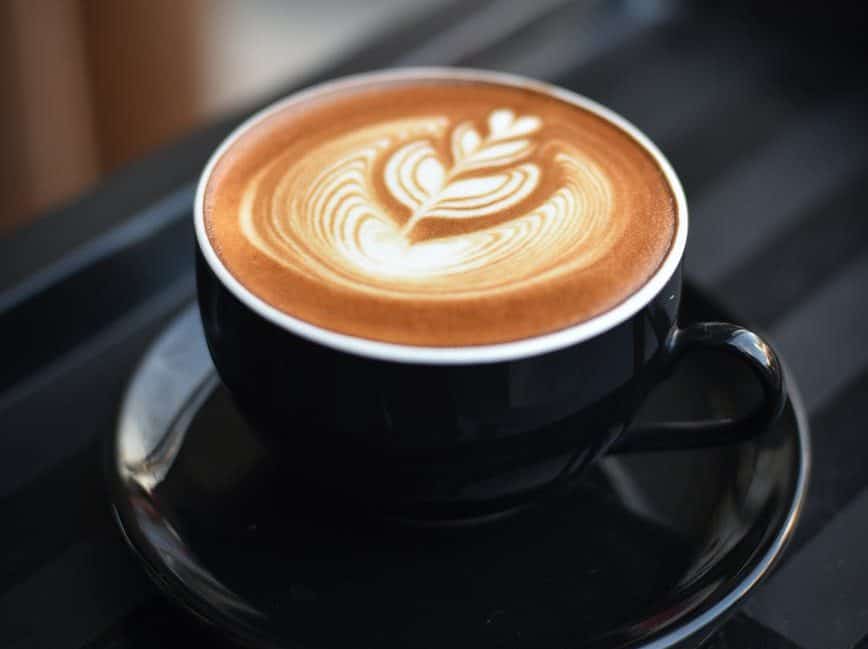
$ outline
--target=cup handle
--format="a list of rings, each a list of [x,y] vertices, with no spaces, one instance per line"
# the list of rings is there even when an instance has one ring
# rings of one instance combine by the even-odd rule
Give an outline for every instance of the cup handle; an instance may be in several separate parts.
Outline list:
[[[743,417],[680,422],[651,423],[628,428],[608,451],[614,453],[628,453],[646,451],[702,448],[734,443],[746,440],[770,426],[782,412],[787,399],[783,372],[779,359],[770,345],[756,333],[736,325],[718,322],[705,322],[674,329],[665,342],[668,367],[672,368],[686,354],[699,349],[712,349],[735,355],[748,365],[763,388],[763,404],[753,412]]]

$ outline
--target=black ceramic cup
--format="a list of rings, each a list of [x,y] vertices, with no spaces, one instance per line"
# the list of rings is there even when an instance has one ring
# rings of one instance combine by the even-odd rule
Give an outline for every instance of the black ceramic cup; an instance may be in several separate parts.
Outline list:
[[[715,444],[739,440],[768,425],[780,412],[786,399],[781,367],[770,345],[754,333],[731,323],[702,323],[680,328],[677,322],[682,283],[681,267],[687,239],[687,208],[681,183],[662,154],[638,129],[607,109],[579,95],[538,82],[499,73],[449,69],[413,69],[361,75],[323,85],[285,99],[251,118],[228,137],[211,159],[200,181],[195,207],[198,295],[205,334],[217,371],[242,412],[296,488],[384,512],[422,518],[449,519],[502,511],[530,501],[563,484],[606,451]],[[399,76],[441,79],[467,78],[536,88],[601,115],[634,137],[659,164],[670,184],[677,203],[676,239],[661,265],[644,286],[608,312],[557,332],[508,343],[448,348],[393,344],[336,333],[289,316],[256,297],[225,268],[208,239],[204,225],[203,192],[214,164],[242,133],[287,102],[338,86],[372,83]],[[683,354],[704,347],[736,355],[751,368],[763,391],[762,405],[738,420],[668,423],[641,430],[628,430],[632,418],[650,390],[666,377]]]

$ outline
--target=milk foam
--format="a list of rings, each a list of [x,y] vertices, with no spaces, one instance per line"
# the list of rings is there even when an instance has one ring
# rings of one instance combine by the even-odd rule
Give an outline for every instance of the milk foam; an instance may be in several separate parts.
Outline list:
[[[239,131],[212,166],[203,194],[204,227],[220,263],[247,291],[274,308],[306,323],[361,338],[413,345],[454,347],[513,341],[567,328],[614,308],[648,282],[670,251],[678,223],[676,197],[655,155],[629,132],[588,105],[528,84],[409,73],[308,92],[271,109]]]
[[[604,171],[568,141],[540,140],[543,118],[518,114],[508,107],[495,107],[475,120],[453,123],[444,115],[388,121],[359,128],[314,146],[300,161],[277,156],[244,185],[239,212],[241,230],[249,242],[275,262],[312,278],[360,291],[424,299],[507,290],[581,269],[605,255],[619,236],[626,220],[613,218],[613,189]],[[420,226],[431,220],[462,221],[461,233],[442,236],[426,235]],[[533,154],[545,145],[544,169]],[[556,186],[544,182],[547,173],[559,179]]]

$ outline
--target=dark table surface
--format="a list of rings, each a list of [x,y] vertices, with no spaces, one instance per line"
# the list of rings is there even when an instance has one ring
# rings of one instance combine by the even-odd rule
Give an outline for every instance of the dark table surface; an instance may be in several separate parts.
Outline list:
[[[553,81],[610,105],[647,132],[669,157],[684,181],[691,210],[687,279],[745,321],[765,331],[787,361],[803,393],[814,436],[814,467],[807,505],[795,539],[776,572],[708,644],[714,649],[868,649],[868,432],[859,408],[868,401],[868,221],[863,193],[868,179],[868,91],[865,81],[864,15],[846,4],[827,3],[808,12],[772,2],[759,12],[736,5],[713,11],[670,2],[525,2],[518,0],[459,1],[425,20],[398,27],[311,80],[390,65],[451,64],[502,69]],[[52,648],[198,646],[202,641],[194,626],[165,602],[124,544],[111,518],[102,475],[102,442],[112,432],[123,386],[149,341],[193,295],[191,207],[193,184],[208,155],[240,114],[198,132],[116,174],[95,192],[0,243],[0,646]]]

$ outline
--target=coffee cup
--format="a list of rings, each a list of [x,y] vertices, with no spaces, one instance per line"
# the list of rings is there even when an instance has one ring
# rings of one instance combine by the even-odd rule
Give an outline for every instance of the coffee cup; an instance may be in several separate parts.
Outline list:
[[[685,447],[734,442],[770,425],[786,401],[781,365],[770,345],[754,332],[728,323],[677,324],[688,219],[684,190],[669,163],[649,139],[619,115],[580,95],[543,83],[501,73],[443,68],[373,72],[323,84],[288,97],[245,121],[215,152],[201,177],[195,203],[198,298],[208,346],[220,378],[289,480],[312,495],[401,516],[432,520],[459,519],[508,511],[564,486],[601,455],[616,450]],[[684,353],[710,348],[738,356],[752,371],[763,391],[762,406],[738,419],[672,423],[630,430],[632,419],[651,390],[666,379]]]

